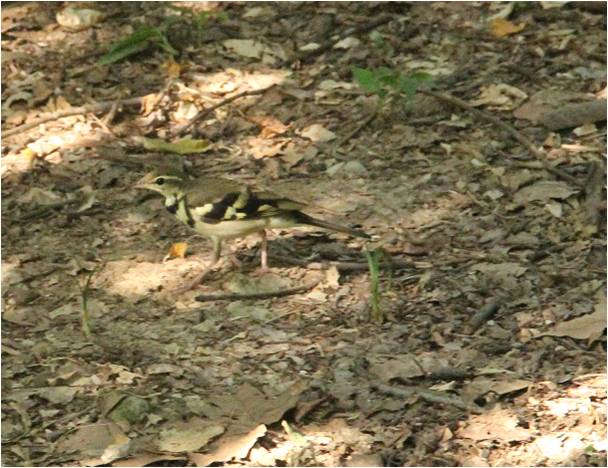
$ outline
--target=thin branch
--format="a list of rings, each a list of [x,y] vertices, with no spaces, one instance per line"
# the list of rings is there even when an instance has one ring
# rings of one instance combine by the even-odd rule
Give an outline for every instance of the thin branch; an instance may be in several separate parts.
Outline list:
[[[528,150],[543,166],[547,171],[579,188],[584,188],[582,183],[578,179],[563,171],[550,165],[546,158],[544,153],[537,148],[532,141],[520,132],[513,126],[486,112],[472,106],[465,101],[449,94],[420,89],[419,92],[426,95],[434,97],[444,102],[468,111],[472,113],[481,119],[489,122],[500,128],[508,133],[515,139],[525,146]]]
[[[339,270],[343,272],[369,271],[369,266],[367,262],[350,262],[328,261],[323,263],[325,266],[334,266]],[[390,269],[394,271],[397,270],[411,268],[416,268],[413,262],[399,259],[392,259],[388,262],[381,262],[379,266],[382,269]],[[269,259],[296,266],[308,266],[312,261],[300,260],[296,258],[272,255]]]
[[[111,110],[114,105],[131,106],[140,105],[147,96],[138,97],[119,100],[106,101],[58,111],[45,115],[33,121],[8,130],[3,130],[3,137],[9,137],[21,133],[44,123],[76,115],[91,113],[96,114]]]
[[[319,284],[322,280],[316,280],[300,286],[276,291],[257,293],[248,293],[241,294],[237,293],[221,294],[204,294],[196,296],[194,300],[201,302],[223,300],[235,301],[240,300],[258,300],[279,297],[283,297],[296,294],[310,290]]]
[[[242,92],[225,99],[210,107],[201,111],[187,123],[177,128],[173,134],[173,136],[181,136],[187,132],[195,123],[203,119],[217,109],[243,97],[262,94],[277,86],[278,85],[274,84],[265,88],[254,90],[250,90]]]
[[[468,411],[477,412],[475,408],[473,408],[460,398],[448,395],[441,392],[413,387],[397,387],[389,385],[372,382],[371,387],[383,393],[396,396],[402,398],[407,398],[413,396],[417,396],[430,403],[437,403],[450,405],[462,410]]]
[[[481,325],[489,320],[497,313],[500,308],[501,304],[501,300],[493,300],[487,304],[482,307],[478,312],[474,314],[470,321],[470,333],[474,333]]]
[[[377,109],[367,117],[352,131],[340,140],[333,148],[331,152],[333,156],[337,150],[354,137],[363,129],[373,121],[377,116]]]

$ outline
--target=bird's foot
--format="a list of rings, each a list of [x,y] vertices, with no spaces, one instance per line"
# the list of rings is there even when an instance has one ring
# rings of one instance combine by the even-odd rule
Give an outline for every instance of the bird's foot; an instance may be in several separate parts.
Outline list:
[[[251,276],[256,277],[261,277],[271,272],[271,269],[267,266],[260,266],[251,273]]]

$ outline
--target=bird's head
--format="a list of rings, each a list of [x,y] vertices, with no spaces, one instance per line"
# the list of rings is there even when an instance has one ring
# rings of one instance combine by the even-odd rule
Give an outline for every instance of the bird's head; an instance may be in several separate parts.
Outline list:
[[[176,194],[180,194],[183,190],[186,179],[184,175],[176,173],[163,173],[154,171],[147,174],[143,177],[135,184],[134,188],[151,190],[159,193],[166,197],[172,196]]]

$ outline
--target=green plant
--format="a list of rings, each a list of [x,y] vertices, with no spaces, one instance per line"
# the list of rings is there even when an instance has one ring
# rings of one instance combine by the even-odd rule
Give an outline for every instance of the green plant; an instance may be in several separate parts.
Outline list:
[[[406,75],[386,67],[380,67],[376,69],[368,69],[353,67],[352,71],[356,82],[366,91],[378,95],[381,100],[381,105],[385,103],[389,96],[394,95],[410,100],[421,86],[429,86],[433,83],[431,75],[422,72],[418,72]]]
[[[101,65],[108,65],[119,61],[129,56],[145,50],[151,45],[156,45],[167,51],[172,55],[177,55],[178,51],[173,48],[166,37],[166,31],[170,24],[164,24],[160,27],[142,26],[133,33],[125,38],[115,43],[111,46],[110,51],[102,56],[98,63]]]
[[[379,283],[380,279],[379,272],[379,260],[381,256],[381,252],[375,250],[366,250],[366,255],[368,263],[370,274],[371,305],[372,309],[372,319],[377,323],[382,323],[384,319],[384,315],[380,305],[380,290]]]
[[[181,42],[192,43],[196,44],[203,35],[206,25],[211,17],[216,17],[221,20],[226,19],[226,15],[221,12],[217,13],[205,11],[194,14],[190,9],[177,6],[169,6],[181,15],[168,15],[158,27],[142,25],[135,32],[113,44],[108,52],[102,56],[98,63],[102,65],[109,65],[146,49],[152,46],[159,47],[173,56],[178,55]]]

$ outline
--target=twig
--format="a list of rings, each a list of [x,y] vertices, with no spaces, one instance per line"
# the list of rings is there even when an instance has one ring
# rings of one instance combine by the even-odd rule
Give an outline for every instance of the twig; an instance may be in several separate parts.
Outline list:
[[[540,117],[539,122],[551,131],[557,131],[563,129],[576,127],[588,123],[593,123],[599,121],[605,121],[607,113],[606,109],[607,103],[607,99],[597,99],[592,101],[565,105],[554,111],[548,112]]]
[[[589,169],[585,184],[586,190],[586,199],[584,203],[585,210],[590,223],[597,227],[599,232],[600,226],[600,222],[602,218],[600,210],[606,210],[604,191],[605,173],[606,172],[603,166],[598,161],[594,161],[589,164]],[[602,209],[602,203],[604,204]]]
[[[481,325],[492,318],[500,308],[500,301],[494,300],[482,307],[478,312],[474,314],[470,321],[470,332],[472,333],[476,331]]]
[[[385,15],[355,28],[339,36],[339,38],[335,40],[329,40],[320,45],[317,49],[301,52],[297,54],[295,61],[301,60],[305,60],[322,53],[332,48],[338,42],[346,37],[359,35],[391,21],[395,17],[392,15]]]
[[[173,132],[173,136],[181,136],[187,132],[191,127],[194,124],[198,121],[203,119],[217,109],[243,97],[262,94],[277,86],[278,85],[274,84],[265,88],[254,90],[250,90],[242,92],[225,99],[210,107],[201,111],[187,123],[178,128]]]
[[[133,106],[141,104],[145,98],[145,96],[139,97],[118,100],[106,101],[58,111],[48,114],[33,121],[8,130],[3,131],[3,137],[9,137],[21,133],[44,123],[75,115],[91,113],[97,114],[109,110],[116,104],[124,106]]]
[[[263,326],[267,325],[271,323],[282,319],[295,314],[300,313],[301,313],[301,310],[293,310],[283,314],[273,317],[269,319],[262,323]]]
[[[276,291],[257,293],[245,293],[241,294],[237,293],[223,294],[204,294],[196,296],[194,300],[201,302],[223,300],[237,301],[238,300],[256,300],[287,296],[296,294],[310,290],[319,284],[322,281],[319,279],[300,286]]]
[[[88,301],[88,293],[90,284],[93,277],[96,272],[94,269],[87,277],[85,281],[84,285],[81,290],[81,328],[85,337],[89,340],[91,340],[91,331],[89,318]]]
[[[345,272],[368,271],[369,267],[368,262],[349,262],[329,261],[324,263],[328,266],[334,266],[340,271]],[[391,262],[381,262],[379,266],[382,268],[387,268],[395,270],[405,269],[415,267],[414,263],[398,259],[391,259]],[[273,255],[269,258],[277,261],[297,266],[308,266],[312,261],[301,260],[289,257],[286,257]]]
[[[474,373],[468,370],[459,368],[449,367],[443,367],[427,375],[427,378],[434,380],[462,380],[470,378],[474,376]]]
[[[338,148],[342,147],[346,143],[355,136],[363,129],[373,121],[377,116],[377,111],[374,112],[364,119],[364,121],[360,124],[352,131],[340,140],[333,148],[331,152],[332,154],[336,152]]]
[[[430,403],[438,403],[451,405],[459,409],[475,412],[475,409],[470,407],[465,401],[460,398],[446,395],[440,392],[412,387],[397,387],[379,383],[371,382],[371,387],[383,393],[405,398],[415,395]]]
[[[480,118],[491,123],[505,131],[522,144],[523,144],[534,157],[539,160],[545,169],[557,177],[567,181],[577,187],[584,189],[583,184],[574,177],[563,171],[550,165],[543,152],[536,148],[533,142],[511,125],[488,113],[479,109],[473,107],[465,101],[449,94],[420,89],[419,92],[426,95],[434,97],[442,101],[468,111]]]

